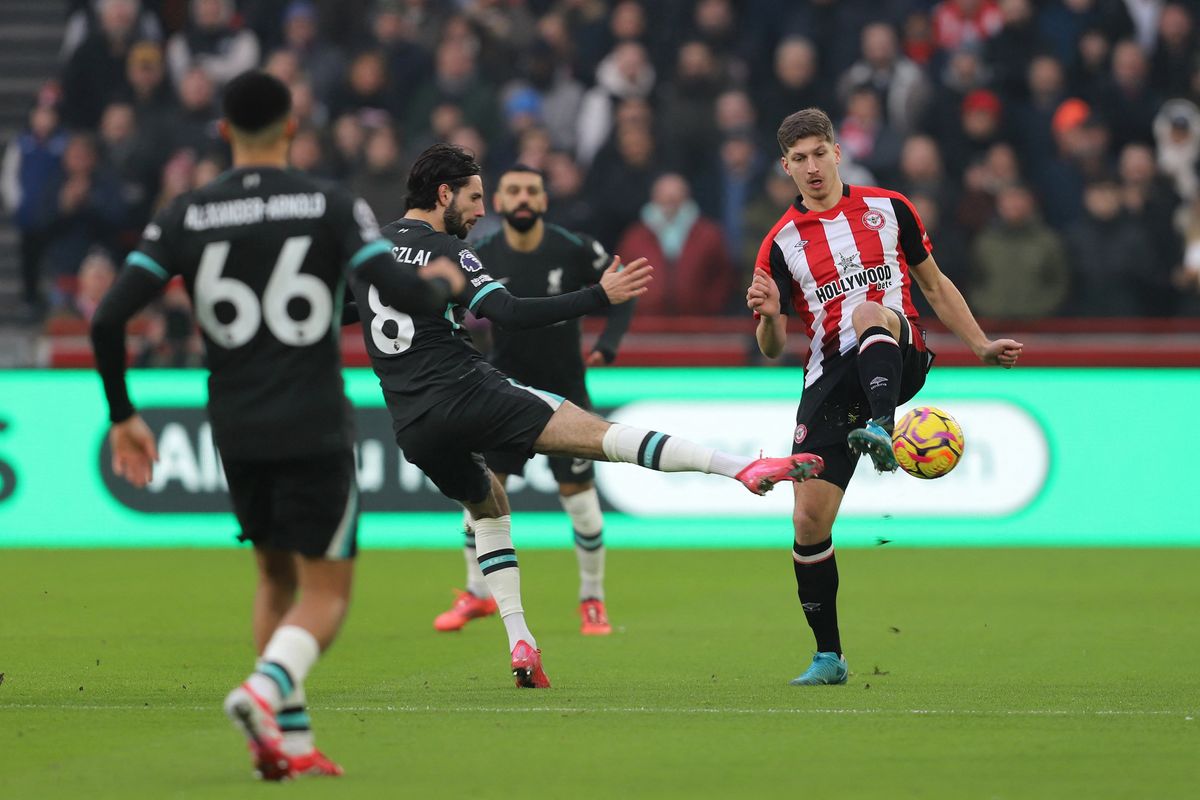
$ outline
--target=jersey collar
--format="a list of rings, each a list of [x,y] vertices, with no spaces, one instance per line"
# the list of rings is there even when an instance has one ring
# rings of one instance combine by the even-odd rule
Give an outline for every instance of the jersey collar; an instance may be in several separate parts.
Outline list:
[[[793,207],[803,215],[811,212],[802,202],[802,195],[798,194],[794,200]],[[843,199],[851,197],[851,185],[844,182],[842,196]],[[834,211],[840,204],[840,203],[827,211]]]

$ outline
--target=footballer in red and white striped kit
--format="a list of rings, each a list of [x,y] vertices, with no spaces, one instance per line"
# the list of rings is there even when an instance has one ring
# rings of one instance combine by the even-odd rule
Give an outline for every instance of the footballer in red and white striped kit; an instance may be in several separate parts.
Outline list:
[[[818,479],[795,485],[793,563],[801,604],[818,646],[812,664],[792,685],[845,684],[848,672],[841,645],[836,608],[838,577],[831,528],[860,455],[867,454],[880,472],[897,469],[890,442],[896,407],[920,391],[932,362],[911,296],[914,279],[940,320],[985,363],[1011,368],[1021,355],[1022,343],[1009,339],[990,340],[981,329],[956,286],[938,269],[927,234],[914,207],[903,195],[883,189],[845,185],[839,175],[840,152],[829,116],[819,108],[807,108],[784,118],[778,132],[783,168],[795,181],[800,194],[762,242],[746,304],[758,317],[756,335],[761,352],[772,359],[780,356],[786,344],[788,317],[797,317],[809,342],[804,382],[792,447],[824,457],[825,469]]]

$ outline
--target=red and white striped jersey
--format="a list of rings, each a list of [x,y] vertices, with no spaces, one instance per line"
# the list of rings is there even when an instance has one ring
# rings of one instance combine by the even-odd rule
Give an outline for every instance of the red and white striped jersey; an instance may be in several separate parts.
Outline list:
[[[851,320],[853,309],[866,300],[875,301],[901,312],[913,322],[919,316],[912,302],[909,267],[925,261],[932,248],[922,222],[909,200],[899,193],[873,187],[845,186],[839,203],[825,212],[809,211],[798,197],[762,242],[755,267],[769,271],[779,289],[782,313],[800,317],[810,341],[805,363],[805,387],[812,385],[838,357],[856,350],[858,344]]]

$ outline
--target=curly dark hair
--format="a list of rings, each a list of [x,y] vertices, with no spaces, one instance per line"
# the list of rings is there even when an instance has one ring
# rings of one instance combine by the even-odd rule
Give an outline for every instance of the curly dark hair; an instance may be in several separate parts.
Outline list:
[[[437,206],[438,188],[446,184],[453,192],[464,186],[472,176],[481,174],[482,168],[470,152],[459,146],[440,143],[428,148],[418,156],[411,169],[407,181],[407,193],[405,209],[433,210]]]

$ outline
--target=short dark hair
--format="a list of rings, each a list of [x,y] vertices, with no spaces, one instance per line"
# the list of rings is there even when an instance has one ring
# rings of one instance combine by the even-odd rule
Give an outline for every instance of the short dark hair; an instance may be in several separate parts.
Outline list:
[[[467,184],[471,177],[482,173],[482,168],[470,152],[458,145],[439,143],[428,148],[418,156],[411,169],[407,181],[406,211],[412,209],[431,210],[437,207],[438,186],[447,185],[455,192]]]
[[[518,162],[505,169],[497,178],[497,185],[506,175],[514,173],[523,173],[536,175],[545,182],[545,175],[543,171],[526,164]]]
[[[798,140],[815,136],[831,143],[835,141],[832,121],[825,111],[816,107],[811,107],[793,113],[785,118],[780,125],[777,134],[777,139],[783,153],[787,152]]]
[[[224,116],[232,127],[241,132],[255,134],[283,121],[291,111],[291,91],[280,79],[261,70],[251,70],[238,75],[225,86],[222,102]]]

